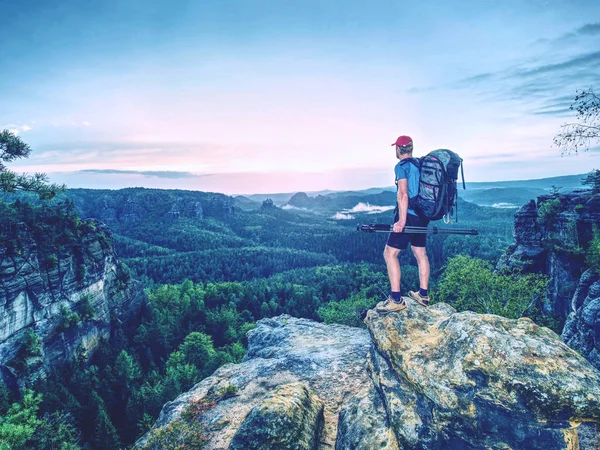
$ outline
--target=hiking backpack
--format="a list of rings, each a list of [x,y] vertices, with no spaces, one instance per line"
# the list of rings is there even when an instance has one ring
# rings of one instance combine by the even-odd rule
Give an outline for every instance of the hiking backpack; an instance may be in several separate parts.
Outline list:
[[[416,166],[420,171],[418,194],[409,199],[409,208],[414,210],[419,216],[431,220],[438,220],[444,218],[445,222],[449,222],[456,202],[456,221],[458,221],[457,190],[458,171],[460,166],[463,185],[465,190],[464,173],[462,167],[462,159],[455,153],[446,149],[439,149],[433,151],[421,158],[408,158],[404,160]]]

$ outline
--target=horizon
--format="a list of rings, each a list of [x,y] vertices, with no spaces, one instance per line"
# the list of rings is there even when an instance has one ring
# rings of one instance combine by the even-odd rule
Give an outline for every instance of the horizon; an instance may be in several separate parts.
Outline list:
[[[511,181],[583,174],[596,166],[600,146],[578,155],[561,156],[551,142],[563,123],[575,120],[569,108],[577,91],[598,83],[600,24],[587,18],[600,16],[600,2],[589,0],[510,0],[501,4],[475,1],[424,2],[400,4],[383,0],[374,5],[355,0],[341,7],[335,2],[308,1],[296,6],[269,1],[234,1],[229,5],[169,4],[157,0],[124,2],[110,0],[94,6],[66,0],[55,6],[36,0],[6,5],[7,24],[0,32],[0,38],[9,43],[0,59],[0,96],[5,107],[0,112],[0,128],[15,132],[32,147],[31,158],[9,164],[14,172],[46,172],[53,182],[64,183],[73,188],[116,189],[134,187],[195,190],[240,195],[298,192],[362,190],[381,185],[393,185],[394,150],[389,147],[399,134],[412,136],[417,157],[437,148],[451,148],[464,158],[466,182]],[[401,17],[401,26],[388,25],[390,17]]]
[[[292,195],[299,193],[304,193],[308,195],[326,195],[335,193],[352,192],[360,192],[368,190],[394,190],[395,186],[392,185],[388,186],[373,186],[362,189],[343,189],[339,190],[327,189],[309,191],[305,190],[282,192],[265,192],[239,193],[227,193],[216,191],[204,191],[197,189],[167,188],[161,188],[141,186],[130,186],[115,188],[100,188],[78,187],[67,186],[67,190],[72,189],[109,190],[136,189],[176,190],[207,193],[222,194],[235,198],[236,197],[268,196]],[[561,175],[553,177],[549,177],[529,179],[503,180],[491,181],[466,181],[466,184],[483,184],[488,183],[492,184],[499,183],[509,183],[522,182],[524,183],[545,180],[552,180],[557,178],[572,177],[578,176],[585,177],[588,173],[581,174]],[[586,188],[582,184],[582,189]],[[461,182],[459,178],[459,186]]]

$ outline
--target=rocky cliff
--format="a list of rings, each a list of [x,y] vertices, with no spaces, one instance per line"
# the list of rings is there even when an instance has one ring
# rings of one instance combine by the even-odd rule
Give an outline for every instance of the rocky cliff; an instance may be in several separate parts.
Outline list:
[[[207,449],[483,449],[565,449],[592,448],[600,442],[594,431],[581,441],[583,424],[597,424],[600,420],[600,373],[549,329],[537,326],[529,319],[511,320],[496,316],[457,311],[445,304],[437,304],[427,309],[408,299],[409,309],[385,316],[369,311],[366,320],[368,331],[337,325],[326,325],[285,316],[261,320],[249,334],[248,353],[242,363],[225,365],[186,393],[165,405],[153,429],[137,443],[137,448],[159,449],[162,442],[179,442],[184,446],[190,429],[194,429],[193,438]]]
[[[567,344],[587,358],[600,371],[600,281],[599,268],[587,268],[584,255],[594,236],[594,230],[600,229],[600,195],[593,195],[591,191],[577,191],[569,194],[539,196],[537,202],[532,201],[522,207],[515,215],[514,237],[515,241],[499,264],[499,268],[517,269],[526,272],[540,273],[548,275],[550,279],[548,294],[550,301],[547,311],[553,314],[565,323],[562,333],[562,338]]]
[[[551,278],[548,292],[550,301],[547,312],[551,312],[563,322],[572,311],[572,299],[582,274],[585,269],[583,250],[587,248],[593,237],[593,229],[600,226],[600,195],[592,195],[590,191],[577,191],[572,193],[538,196],[537,203],[533,200],[525,205],[515,214],[514,237],[515,241],[499,264],[499,268],[508,268],[521,270],[525,272],[546,274]]]
[[[572,311],[569,315],[562,333],[562,339],[572,348],[578,351],[584,356],[600,371],[600,274],[597,269],[590,269],[584,273],[580,279],[578,286],[572,300]]]
[[[127,272],[119,263],[114,251],[109,231],[103,224],[91,220],[83,222],[76,217],[55,216],[46,221],[28,225],[22,221],[10,232],[2,229],[0,247],[0,366],[2,375],[8,386],[20,385],[46,375],[51,368],[64,361],[71,359],[76,352],[81,352],[86,357],[90,357],[102,339],[110,336],[112,321],[126,321],[137,314],[146,297],[140,286],[130,278]]]

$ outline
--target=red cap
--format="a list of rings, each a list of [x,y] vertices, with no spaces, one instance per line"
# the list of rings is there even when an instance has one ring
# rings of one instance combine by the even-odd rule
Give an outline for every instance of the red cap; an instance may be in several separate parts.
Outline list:
[[[412,139],[408,136],[403,135],[403,136],[398,137],[398,138],[395,143],[391,144],[393,146],[398,146],[403,147],[401,146],[406,146],[413,143]]]

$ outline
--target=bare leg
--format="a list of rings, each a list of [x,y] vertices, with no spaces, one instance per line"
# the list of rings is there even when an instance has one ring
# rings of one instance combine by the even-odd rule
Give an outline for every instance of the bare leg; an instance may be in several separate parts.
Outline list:
[[[384,252],[384,257],[387,267],[392,292],[400,292],[401,280],[401,271],[399,262],[398,257],[401,250],[386,245]]]
[[[412,247],[413,254],[414,254],[417,260],[419,271],[420,288],[428,289],[430,274],[430,266],[428,258],[425,247]]]

